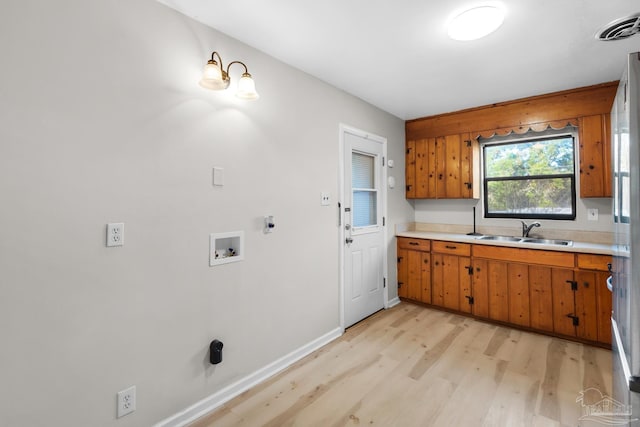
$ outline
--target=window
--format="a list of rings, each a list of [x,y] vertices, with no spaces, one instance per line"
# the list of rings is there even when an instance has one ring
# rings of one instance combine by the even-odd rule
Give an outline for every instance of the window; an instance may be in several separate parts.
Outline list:
[[[576,205],[574,136],[565,134],[516,140],[516,141],[483,144],[484,174],[484,196],[485,218],[563,219],[570,220],[575,219]]]
[[[353,226],[358,228],[377,225],[377,191],[375,181],[375,157],[370,155],[358,153],[354,151],[352,154],[352,181],[353,199],[352,203],[353,213]]]

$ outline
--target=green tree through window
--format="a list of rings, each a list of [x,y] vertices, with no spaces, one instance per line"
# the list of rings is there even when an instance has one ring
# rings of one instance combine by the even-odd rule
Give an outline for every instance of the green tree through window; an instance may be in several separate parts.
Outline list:
[[[568,219],[575,219],[575,183],[574,138],[569,134],[541,139],[484,145],[484,176],[485,216],[497,218]]]

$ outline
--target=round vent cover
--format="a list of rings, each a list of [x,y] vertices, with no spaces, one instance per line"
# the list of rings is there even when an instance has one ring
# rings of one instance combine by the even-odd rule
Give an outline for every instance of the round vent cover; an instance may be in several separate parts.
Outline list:
[[[619,40],[627,38],[639,32],[640,32],[640,13],[616,20],[610,23],[597,33],[596,36],[597,40],[608,41]]]

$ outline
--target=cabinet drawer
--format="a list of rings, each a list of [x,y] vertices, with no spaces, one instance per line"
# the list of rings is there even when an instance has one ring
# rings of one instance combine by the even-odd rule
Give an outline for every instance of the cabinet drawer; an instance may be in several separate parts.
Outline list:
[[[423,251],[429,252],[431,248],[431,241],[424,239],[410,238],[398,237],[397,239],[399,248],[403,249]]]
[[[469,244],[454,242],[436,241],[432,241],[432,251],[440,253],[453,254],[463,256],[470,256],[471,252],[471,245]]]
[[[577,254],[577,267],[581,269],[595,270],[600,271],[608,271],[608,266],[612,261],[612,257],[607,255],[583,254]]]

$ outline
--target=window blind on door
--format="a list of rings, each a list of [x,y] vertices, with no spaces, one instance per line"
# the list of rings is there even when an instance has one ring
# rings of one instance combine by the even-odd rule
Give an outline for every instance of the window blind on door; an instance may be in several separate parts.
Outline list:
[[[377,225],[377,200],[378,192],[376,188],[375,177],[375,156],[352,152],[352,222],[354,227],[363,227]]]

